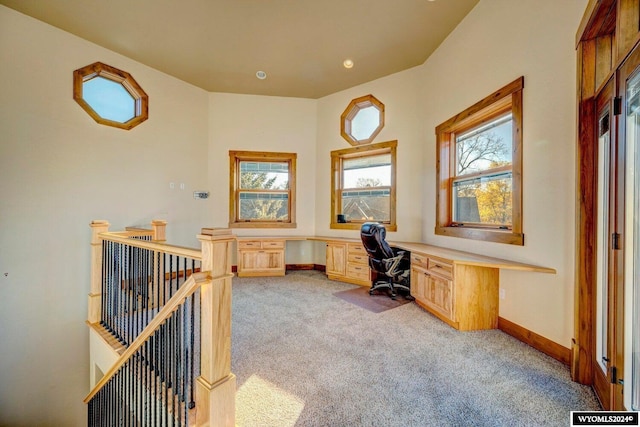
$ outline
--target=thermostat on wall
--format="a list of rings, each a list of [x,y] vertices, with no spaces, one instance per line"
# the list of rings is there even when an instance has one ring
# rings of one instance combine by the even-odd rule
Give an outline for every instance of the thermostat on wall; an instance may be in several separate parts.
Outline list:
[[[194,199],[207,199],[209,196],[209,192],[203,191],[194,191]]]

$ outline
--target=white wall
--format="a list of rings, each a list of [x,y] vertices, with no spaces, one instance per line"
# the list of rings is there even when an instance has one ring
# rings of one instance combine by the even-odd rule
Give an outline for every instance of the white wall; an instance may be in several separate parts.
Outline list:
[[[296,202],[296,228],[270,229],[249,229],[237,228],[232,231],[237,235],[314,235],[316,213],[314,192],[316,164],[315,152],[316,136],[316,107],[317,101],[309,99],[230,94],[222,93],[211,93],[209,123],[210,132],[209,145],[209,177],[211,197],[215,202],[211,222],[217,226],[227,227],[229,220],[229,150],[237,150],[297,153]],[[287,245],[286,262],[291,264],[312,262],[311,245],[293,242]]]
[[[399,241],[419,241],[422,226],[421,198],[423,183],[426,173],[422,168],[424,148],[419,104],[420,100],[417,94],[419,78],[419,67],[417,67],[321,98],[318,102],[318,116],[316,153],[317,161],[315,197],[316,201],[316,234],[327,236],[345,236],[359,238],[359,231],[333,230],[329,229],[331,212],[330,202],[331,192],[331,176],[330,151],[352,147],[340,134],[340,117],[353,98],[371,94],[385,105],[385,125],[372,143],[397,140],[397,203],[396,208],[398,232],[388,232],[388,239]]]
[[[423,239],[430,243],[555,268],[557,275],[535,273],[501,272],[501,287],[505,289],[507,299],[500,301],[500,316],[525,327],[567,347],[573,335],[573,311],[575,223],[575,92],[576,84],[575,33],[586,6],[587,0],[481,0],[423,66],[421,73],[422,115],[425,126],[425,170],[431,170],[421,186],[423,205]],[[435,199],[435,127],[521,75],[525,77],[524,100],[523,147],[523,197],[525,245],[521,247],[434,235],[435,211],[432,205]]]
[[[552,0],[482,0],[422,66],[321,98],[318,103],[318,116],[316,200],[317,212],[316,233],[320,235],[350,235],[357,238],[357,233],[329,229],[330,201],[330,151],[350,147],[341,137],[339,118],[351,99],[371,93],[386,105],[386,125],[374,142],[398,139],[398,233],[388,233],[391,240],[413,240],[555,268],[557,275],[505,271],[501,273],[501,287],[505,289],[506,298],[500,302],[500,315],[569,348],[573,330],[575,183],[574,179],[575,115],[575,33],[588,0],[570,0],[559,2]],[[524,103],[524,247],[439,236],[435,236],[435,127],[521,75],[525,76]],[[323,254],[318,252],[316,262],[321,264]]]
[[[82,401],[89,387],[87,308],[87,296],[89,289],[90,220],[107,218],[115,230],[130,225],[147,224],[153,217],[169,220],[168,234],[170,241],[190,246],[199,244],[195,237],[202,226],[213,225],[207,216],[207,202],[193,200],[191,190],[207,187],[208,93],[0,5],[0,285],[0,425],[78,426],[86,424],[86,408]],[[150,119],[130,131],[97,125],[72,98],[72,74],[74,70],[99,60],[131,73],[150,97]],[[177,189],[169,190],[169,182],[176,182]],[[179,190],[179,183],[185,183],[186,190]]]
[[[89,222],[93,219],[109,219],[113,229],[161,218],[169,220],[169,241],[196,247],[195,235],[202,226],[228,226],[228,150],[289,151],[298,153],[297,229],[233,230],[237,234],[308,234],[357,237],[359,233],[330,230],[330,151],[350,147],[341,137],[339,118],[351,99],[371,93],[385,104],[385,126],[374,142],[398,140],[397,202],[398,230],[388,236],[394,240],[417,240],[557,268],[558,275],[508,272],[500,274],[507,298],[501,302],[500,315],[568,347],[573,331],[575,84],[574,35],[588,0],[482,0],[424,65],[316,100],[208,93],[1,6],[0,16],[0,220],[0,425],[84,425],[86,408],[81,402],[88,389],[88,332],[85,324],[89,274]],[[524,74],[524,215],[525,247],[519,247],[435,236],[435,126],[519,76]],[[130,132],[98,125],[72,100],[72,71],[98,60],[130,72],[150,96],[150,119]],[[287,252],[287,263],[325,263],[322,244],[298,243]],[[193,190],[209,190],[212,196],[206,201],[192,199]]]

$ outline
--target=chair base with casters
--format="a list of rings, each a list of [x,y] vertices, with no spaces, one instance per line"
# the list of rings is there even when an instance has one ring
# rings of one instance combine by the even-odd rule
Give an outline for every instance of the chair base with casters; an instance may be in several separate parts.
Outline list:
[[[406,291],[408,295],[404,297],[411,300],[414,298],[410,295],[410,263],[409,252],[390,247],[385,239],[386,233],[385,227],[377,223],[367,222],[362,225],[361,230],[361,237],[363,245],[369,257],[369,265],[373,273],[372,285],[369,291],[369,295],[373,295],[376,290],[384,289],[388,289],[391,298],[396,300],[397,294],[396,290]]]
[[[376,271],[373,272],[373,278],[371,287],[369,290],[369,295],[374,295],[374,291],[383,291],[387,290],[390,292],[387,292],[391,299],[395,300],[399,293],[402,293],[405,299],[414,300],[414,299],[410,294],[410,276],[409,274],[410,270],[404,270],[402,274],[398,276],[389,276]],[[405,255],[403,253],[398,253],[399,263]]]

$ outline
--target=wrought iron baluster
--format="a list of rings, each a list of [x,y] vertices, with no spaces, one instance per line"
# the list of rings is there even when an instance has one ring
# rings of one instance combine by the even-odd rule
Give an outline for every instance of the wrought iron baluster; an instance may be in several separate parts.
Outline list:
[[[125,345],[125,341],[122,335],[122,333],[119,313],[122,311],[122,296],[121,292],[122,284],[122,262],[121,255],[122,249],[120,244],[116,244],[117,251],[116,262],[117,273],[115,279],[116,277],[116,282],[114,284],[114,293],[116,300],[116,308],[114,312],[114,328],[121,343]]]
[[[104,298],[107,296],[106,283],[106,267],[108,258],[107,249],[107,241],[103,240],[102,243],[102,254],[101,277],[101,315],[100,322],[103,323],[102,321],[106,312],[106,304],[107,298]]]
[[[128,321],[125,320],[126,324],[127,335],[126,342],[128,347],[133,339],[134,333],[133,329],[135,320],[132,316],[136,316],[133,310],[133,300],[135,291],[133,288],[133,282],[135,281],[134,262],[134,248],[127,244],[127,251],[128,255],[126,272],[127,276],[126,298],[127,306],[124,313],[127,316],[122,319],[128,319]]]

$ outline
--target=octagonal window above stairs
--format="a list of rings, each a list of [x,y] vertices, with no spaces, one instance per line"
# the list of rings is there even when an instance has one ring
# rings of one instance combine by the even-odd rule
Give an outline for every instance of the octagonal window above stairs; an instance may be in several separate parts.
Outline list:
[[[99,62],[92,64],[74,71],[74,99],[95,121],[101,124],[129,130],[146,120],[148,116],[148,96],[129,73]]]

